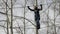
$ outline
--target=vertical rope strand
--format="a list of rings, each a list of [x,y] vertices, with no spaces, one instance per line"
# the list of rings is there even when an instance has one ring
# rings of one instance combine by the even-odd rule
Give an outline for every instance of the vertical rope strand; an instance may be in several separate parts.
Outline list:
[[[56,34],[56,30],[55,21],[56,19],[54,19],[54,34]],[[55,18],[55,14],[56,10],[55,11],[56,3],[54,6],[54,18]],[[55,0],[55,4],[56,2],[56,0]]]
[[[6,1],[6,8],[7,20],[7,34],[9,34],[8,24],[9,22],[8,14],[7,7],[7,0]]]
[[[24,11],[24,19],[25,17],[25,10],[26,4],[26,0],[25,0]],[[24,34],[26,34],[25,31],[25,18],[24,21]]]
[[[11,1],[11,34],[13,34],[13,7],[12,0]]]
[[[35,6],[39,7],[37,5],[37,0],[35,0]],[[36,26],[36,34],[38,34],[38,30]]]

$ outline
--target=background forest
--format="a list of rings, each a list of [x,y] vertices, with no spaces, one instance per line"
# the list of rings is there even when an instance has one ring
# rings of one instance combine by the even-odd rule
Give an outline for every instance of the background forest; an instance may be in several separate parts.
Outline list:
[[[31,11],[26,7],[29,6],[32,8],[34,7],[35,4],[36,6],[36,1],[39,9],[40,5],[41,3],[43,5],[43,9],[44,10],[40,11],[40,17],[41,15],[40,19],[41,17],[40,21],[41,29],[38,30],[38,34],[60,34],[60,0],[0,0],[0,34],[36,34],[37,33],[36,30],[36,26],[34,18],[34,12]]]

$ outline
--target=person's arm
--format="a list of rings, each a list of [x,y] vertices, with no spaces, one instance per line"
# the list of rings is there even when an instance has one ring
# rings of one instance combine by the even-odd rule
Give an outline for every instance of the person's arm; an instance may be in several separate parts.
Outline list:
[[[27,6],[29,10],[34,11],[34,9],[32,9],[28,6]]]
[[[41,8],[38,10],[42,10],[43,8],[41,3],[40,6]]]

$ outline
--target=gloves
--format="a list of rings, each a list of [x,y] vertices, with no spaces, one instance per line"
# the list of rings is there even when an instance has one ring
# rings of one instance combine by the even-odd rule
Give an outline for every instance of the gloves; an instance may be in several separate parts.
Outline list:
[[[39,5],[42,6],[42,4]]]
[[[29,7],[28,5],[27,7]]]

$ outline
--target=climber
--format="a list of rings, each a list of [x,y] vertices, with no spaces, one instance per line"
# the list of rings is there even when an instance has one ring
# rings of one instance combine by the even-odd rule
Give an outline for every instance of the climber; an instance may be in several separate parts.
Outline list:
[[[39,24],[40,16],[39,11],[43,10],[42,9],[42,4],[40,4],[41,8],[39,9],[38,7],[34,6],[34,9],[32,9],[28,6],[27,6],[30,11],[34,11],[35,16],[35,20],[37,27],[36,25],[37,29],[40,29],[40,22]]]

